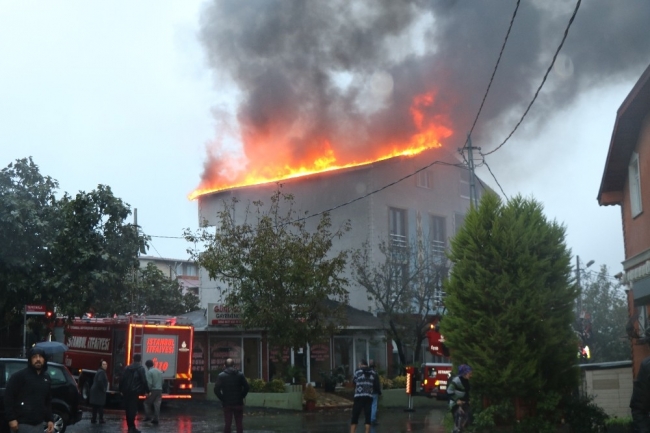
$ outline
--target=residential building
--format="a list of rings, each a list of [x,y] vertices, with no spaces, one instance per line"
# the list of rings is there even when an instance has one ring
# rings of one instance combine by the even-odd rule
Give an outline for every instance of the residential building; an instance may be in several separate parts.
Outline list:
[[[414,156],[394,158],[361,166],[320,173],[282,181],[282,192],[293,194],[298,212],[317,216],[306,220],[308,230],[317,224],[320,213],[329,211],[333,227],[339,227],[349,221],[352,229],[336,242],[332,249],[333,253],[361,248],[368,241],[376,260],[381,260],[378,246],[380,241],[386,241],[396,248],[406,247],[415,239],[427,239],[441,263],[446,262],[445,252],[450,239],[462,225],[470,204],[470,179],[468,170],[459,158],[443,149],[433,149]],[[362,358],[371,357],[384,367],[392,362],[392,345],[384,343],[385,337],[375,316],[379,313],[363,288],[352,282],[349,287],[349,313],[358,318],[359,324],[334,337],[327,348],[318,347],[319,368],[344,364],[351,370]],[[268,350],[264,344],[264,332],[245,332],[230,324],[209,320],[213,312],[224,313],[223,282],[211,280],[205,270],[200,270],[201,292],[201,306],[207,309],[208,319],[207,323],[210,353],[226,353],[243,360],[242,351],[246,353],[245,359],[261,357],[262,362],[255,364],[263,377],[267,377]],[[235,220],[243,221],[246,207],[258,200],[268,203],[278,186],[275,182],[224,190],[200,196],[198,200],[199,220],[213,226],[218,225],[217,214],[234,198],[239,200],[235,214]],[[304,357],[315,360],[311,348],[298,348],[284,356],[294,365],[303,362]],[[487,189],[477,178],[476,186],[479,196]],[[312,374],[311,381],[319,381]],[[246,338],[257,342],[247,343]]]
[[[189,260],[165,258],[150,256],[139,256],[140,268],[146,268],[149,263],[153,263],[164,275],[168,276],[170,280],[177,280],[183,290],[183,294],[190,292],[200,297],[199,288],[199,277],[198,266],[193,262]]]
[[[648,306],[650,302],[650,105],[650,65],[645,71],[627,96],[618,110],[598,196],[599,205],[619,205],[621,210],[625,260],[623,261],[624,273],[623,280],[628,286],[628,300],[630,319],[628,328],[632,337],[633,369],[635,378],[641,361],[650,354],[648,343],[650,335],[650,322],[648,318]]]

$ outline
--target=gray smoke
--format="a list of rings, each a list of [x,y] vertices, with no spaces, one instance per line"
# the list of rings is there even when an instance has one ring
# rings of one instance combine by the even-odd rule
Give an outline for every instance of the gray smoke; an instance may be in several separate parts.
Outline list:
[[[434,102],[423,106],[425,121],[445,124],[455,132],[446,141],[455,148],[462,145],[483,97],[515,5],[516,1],[424,0],[211,0],[203,11],[201,36],[210,66],[217,75],[225,75],[235,82],[243,94],[237,116],[246,154],[251,161],[277,154],[287,159],[303,160],[328,142],[342,159],[352,159],[362,154],[373,158],[376,148],[406,140],[418,131],[410,112],[415,97],[434,90]],[[530,116],[530,121],[542,120],[551,113],[572,103],[583,90],[638,76],[650,61],[650,0],[583,0],[560,58]],[[575,4],[562,0],[523,0],[489,96],[474,134],[474,143],[488,149],[495,144],[487,139],[497,129],[507,133],[532,97],[557,47]],[[218,160],[209,162],[205,176],[215,176]]]

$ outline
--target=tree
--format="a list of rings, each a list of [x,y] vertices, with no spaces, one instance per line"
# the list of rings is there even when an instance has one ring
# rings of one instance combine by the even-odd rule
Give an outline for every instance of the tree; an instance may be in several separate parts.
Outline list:
[[[128,289],[132,274],[139,266],[138,253],[146,250],[147,238],[139,233],[137,227],[125,222],[131,212],[129,207],[112,194],[110,187],[98,184],[98,188],[88,193],[80,191],[73,198],[66,193],[58,202],[57,230],[51,247],[53,271],[49,286],[51,299],[63,314],[69,317],[78,316],[91,309],[100,310],[106,305],[112,304],[113,300],[121,298]],[[110,313],[119,313],[125,311],[114,311]]]
[[[469,363],[474,369],[473,386],[479,395],[489,394],[492,403],[508,402],[517,397],[538,399],[544,396],[563,394],[577,384],[576,351],[578,342],[572,327],[574,316],[573,307],[577,292],[571,280],[570,253],[565,243],[565,228],[556,222],[547,220],[539,202],[519,196],[504,204],[495,194],[485,194],[478,208],[470,209],[464,224],[451,243],[450,259],[452,263],[450,277],[445,285],[447,314],[440,324],[454,363]]]
[[[442,289],[441,284],[448,271],[446,255],[441,251],[434,251],[430,243],[420,236],[404,245],[382,241],[378,245],[379,256],[377,261],[370,245],[366,242],[362,248],[354,253],[352,259],[352,271],[354,279],[367,291],[369,300],[374,303],[388,337],[395,341],[401,365],[407,365],[406,348],[413,349],[413,360],[420,360],[422,343],[425,339],[432,318],[440,304]]]
[[[51,307],[56,306],[60,314],[72,317],[82,315],[91,308],[121,296],[132,270],[138,266],[137,254],[147,248],[147,238],[139,233],[135,226],[125,221],[131,212],[129,206],[113,195],[109,187],[101,185],[89,193],[80,192],[73,197],[65,193],[57,199],[58,184],[54,179],[40,174],[38,167],[30,158],[15,161],[0,172],[0,288],[4,296],[0,299],[0,311],[7,327],[22,321],[22,310],[25,304],[45,304]]]
[[[333,231],[329,214],[322,214],[313,231],[307,230],[305,219],[298,218],[293,196],[277,190],[271,197],[270,206],[266,207],[260,200],[245,209],[241,223],[235,219],[237,200],[224,204],[223,209],[217,214],[218,222],[214,235],[205,228],[194,234],[186,230],[186,240],[203,243],[205,249],[201,252],[194,250],[192,254],[194,260],[209,273],[210,278],[223,281],[228,285],[223,291],[227,305],[239,311],[244,328],[267,329],[270,343],[279,348],[300,347],[309,342],[313,343],[328,337],[342,327],[344,307],[347,303],[346,279],[341,275],[346,263],[347,251],[331,253],[332,242],[349,230],[349,223]],[[334,309],[327,303],[328,299],[340,302]]]
[[[54,236],[53,224],[56,218],[56,201],[55,194],[58,184],[54,179],[41,175],[36,165],[31,158],[18,160],[0,171],[0,288],[3,294],[0,298],[0,313],[6,325],[22,320],[22,310],[24,305],[38,300],[37,295],[44,292],[50,272],[49,265],[50,252],[48,247]]]
[[[98,316],[110,316],[114,313],[125,313],[151,315],[177,315],[197,310],[199,306],[199,300],[197,296],[189,292],[184,294],[179,282],[168,277],[152,263],[148,263],[147,267],[137,270],[137,277],[129,279],[126,289],[120,297],[108,301],[96,307],[95,312]]]
[[[625,329],[628,318],[627,304],[624,291],[619,282],[614,282],[608,273],[607,267],[603,265],[598,273],[585,272],[581,279],[582,292],[580,296],[583,310],[586,314],[577,318],[576,330],[581,331],[587,327],[587,334],[584,341],[589,346],[591,357],[591,362],[605,362],[627,360],[631,358],[630,343]]]

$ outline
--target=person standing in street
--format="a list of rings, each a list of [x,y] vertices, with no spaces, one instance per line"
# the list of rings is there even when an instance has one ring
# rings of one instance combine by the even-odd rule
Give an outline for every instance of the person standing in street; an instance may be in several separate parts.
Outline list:
[[[156,425],[159,423],[160,409],[162,397],[163,374],[162,371],[156,368],[152,360],[147,360],[145,364],[147,368],[146,376],[149,389],[149,394],[148,394],[144,404],[146,417],[143,421],[151,421],[152,424]]]
[[[379,389],[379,376],[373,369],[369,367],[366,360],[362,360],[359,365],[359,369],[355,370],[353,381],[355,388],[354,400],[352,412],[352,416],[350,429],[350,433],[355,433],[361,411],[363,410],[365,423],[365,433],[370,433],[373,396],[374,391]]]
[[[99,414],[99,424],[105,424],[104,415],[104,408],[106,401],[106,394],[108,387],[108,380],[106,372],[107,366],[108,366],[107,361],[101,359],[100,366],[95,375],[90,391],[89,401],[92,407],[92,412],[91,423],[93,424],[97,423],[98,416]]]
[[[249,390],[249,385],[243,374],[235,368],[233,359],[228,358],[225,363],[225,370],[218,375],[214,388],[214,392],[221,402],[223,407],[225,424],[224,433],[231,433],[232,418],[235,418],[237,433],[243,433],[243,412],[244,400]]]
[[[135,421],[137,413],[138,399],[140,395],[145,395],[149,393],[145,370],[141,363],[141,355],[136,353],[133,357],[133,363],[125,368],[121,378],[119,388],[122,393],[127,424],[128,429],[128,433],[141,433],[136,427]]]
[[[381,394],[381,383],[378,379],[377,385],[373,390],[373,397],[371,415],[371,425],[378,425],[377,419],[377,415],[378,399]],[[370,359],[369,363],[369,367],[378,375],[374,361]]]
[[[11,375],[7,382],[4,398],[5,418],[12,432],[29,433],[40,433],[44,431],[43,424],[47,423],[46,431],[50,433],[54,432],[54,426],[51,405],[51,380],[47,370],[47,362],[45,353],[41,348],[33,347],[27,352],[27,367]]]
[[[470,417],[470,379],[472,375],[472,368],[466,364],[460,364],[458,371],[458,375],[449,381],[447,389],[447,393],[449,396],[449,403],[454,421],[454,426],[453,433],[463,432],[469,421]]]

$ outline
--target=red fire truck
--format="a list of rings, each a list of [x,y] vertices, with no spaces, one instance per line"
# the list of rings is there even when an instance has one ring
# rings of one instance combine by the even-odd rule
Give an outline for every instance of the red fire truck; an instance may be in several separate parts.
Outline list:
[[[442,400],[447,399],[447,383],[452,373],[452,364],[449,362],[440,362],[438,363],[426,363],[421,366],[422,375],[421,388],[421,392],[428,397]],[[444,345],[444,337],[439,333],[435,324],[431,324],[427,336],[429,344],[429,350],[434,356],[441,357],[445,360],[449,360],[449,354]]]
[[[65,325],[66,344],[69,349],[64,356],[64,363],[76,377],[84,399],[88,400],[90,387],[102,359],[108,362],[107,374],[109,381],[107,396],[108,400],[119,399],[119,384],[121,372],[131,361],[134,354],[141,354],[143,365],[146,360],[152,360],[155,367],[163,371],[163,399],[191,399],[191,364],[193,328],[189,322],[184,323],[175,317],[163,316],[120,316],[112,318],[88,318],[76,319]]]

